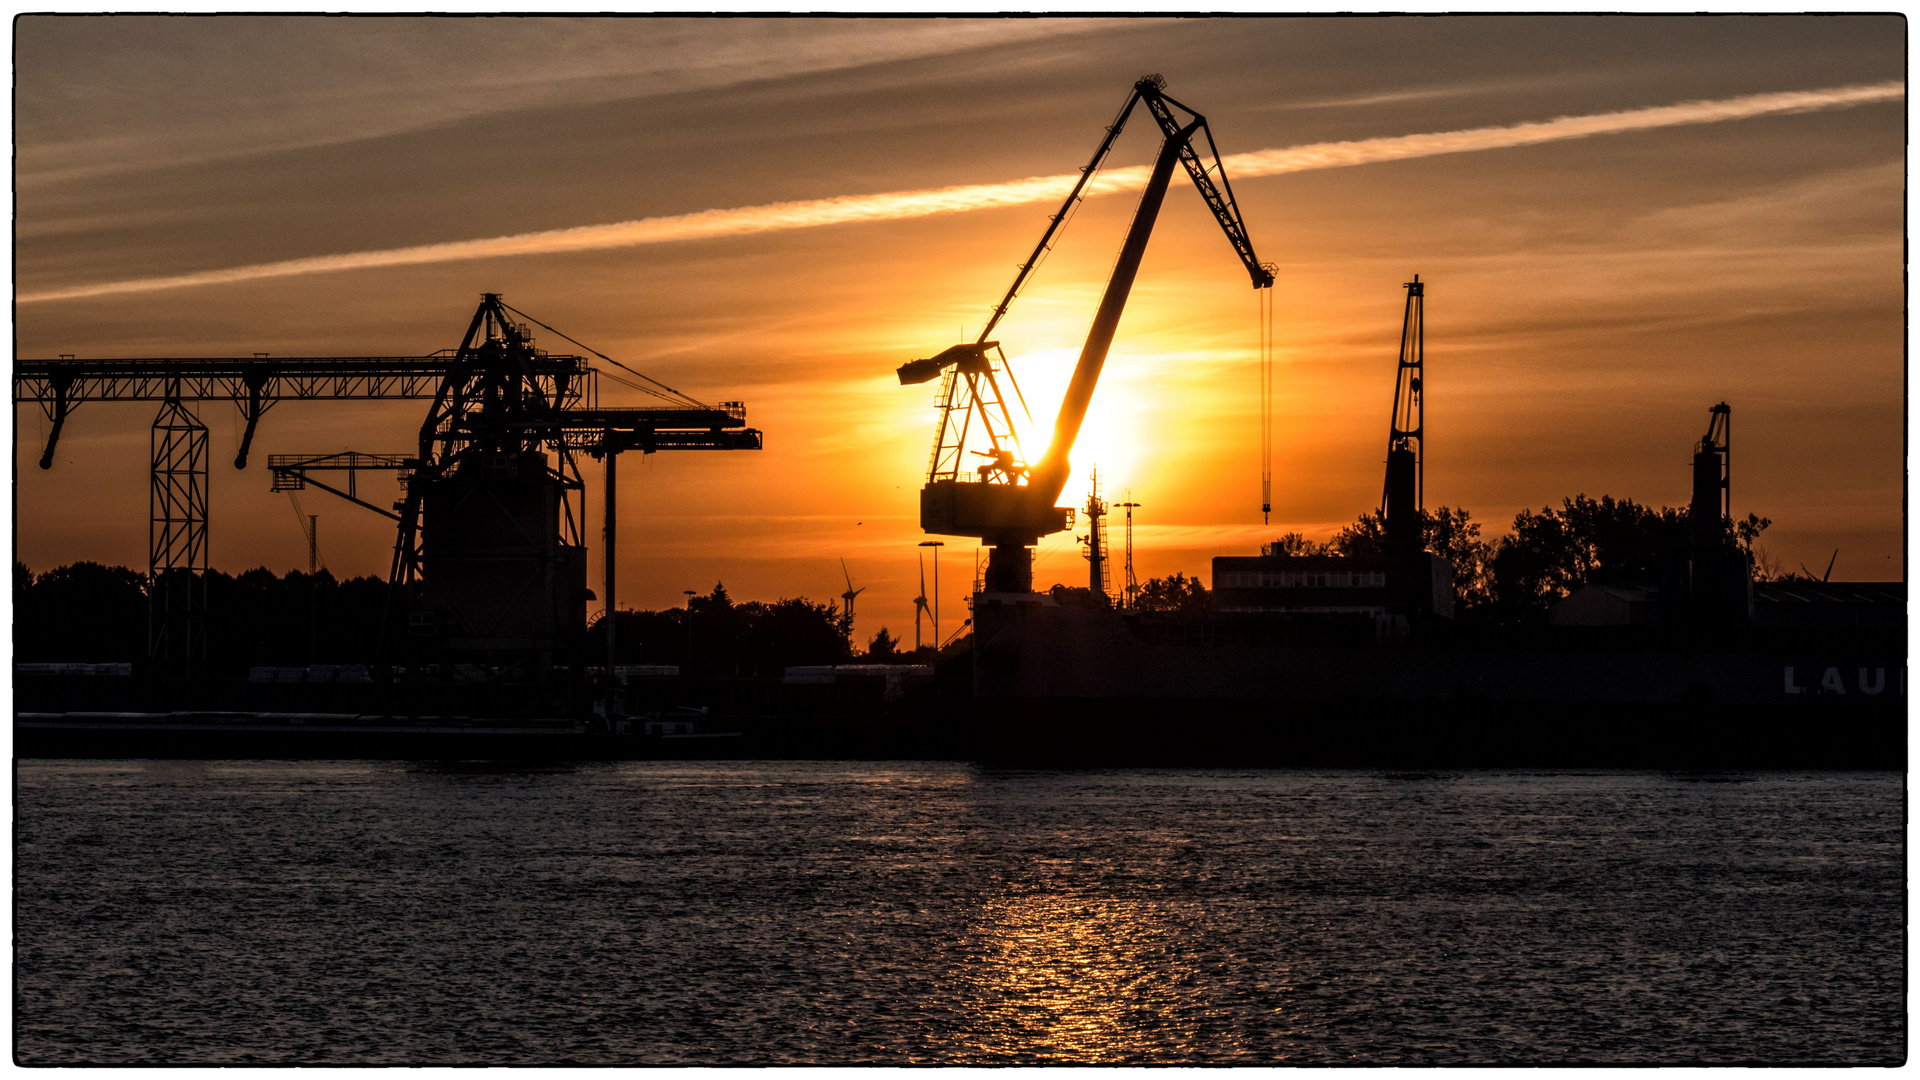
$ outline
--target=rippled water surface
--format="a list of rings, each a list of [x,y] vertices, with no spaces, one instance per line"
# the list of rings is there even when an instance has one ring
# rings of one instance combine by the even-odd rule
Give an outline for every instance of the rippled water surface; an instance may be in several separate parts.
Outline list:
[[[1372,1062],[1903,1061],[1903,778],[1896,774],[1360,773],[1178,771],[996,772],[954,763],[610,763],[532,769],[385,762],[17,762],[15,1055],[20,1063]]]

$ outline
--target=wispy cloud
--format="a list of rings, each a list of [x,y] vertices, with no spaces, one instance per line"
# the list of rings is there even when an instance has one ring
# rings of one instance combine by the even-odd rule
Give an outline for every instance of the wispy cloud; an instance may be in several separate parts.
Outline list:
[[[1834,109],[1903,98],[1906,89],[1901,81],[1874,84],[1750,95],[1726,99],[1688,102],[1659,107],[1561,118],[1509,126],[1318,144],[1228,156],[1224,161],[1230,175],[1263,175],[1504,148],[1674,126],[1706,124],[1769,115]]]
[[[1534,77],[1518,79],[1507,79],[1469,84],[1422,88],[1334,98],[1279,101],[1255,108],[1260,111],[1289,111],[1344,108],[1479,95],[1540,87],[1564,80]]]
[[[653,97],[1004,48],[1035,40],[1102,32],[1104,22],[1089,19],[845,20],[558,17],[501,21],[425,18],[318,20],[300,16],[253,16],[228,22],[124,14],[111,20],[26,16],[19,22],[16,185],[25,191],[58,188],[90,177],[236,159],[424,131],[509,112]],[[87,70],[90,77],[77,83],[66,72]]]
[[[17,303],[33,303],[343,271],[523,255],[552,254],[866,222],[901,220],[1059,200],[1075,177],[1069,173],[994,183],[779,203],[400,248],[336,254],[170,276],[83,285],[19,294]],[[1761,94],[1496,127],[1305,145],[1231,155],[1224,160],[1229,176],[1243,178],[1514,147],[1618,133],[1848,107],[1903,98],[1904,83],[1894,82]],[[1088,188],[1095,195],[1136,188],[1147,176],[1144,166],[1103,172]]]

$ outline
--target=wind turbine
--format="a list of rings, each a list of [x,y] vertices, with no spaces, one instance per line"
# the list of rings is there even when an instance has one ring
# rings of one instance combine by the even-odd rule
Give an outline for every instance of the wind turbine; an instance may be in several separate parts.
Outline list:
[[[865,591],[866,587],[856,589],[852,586],[850,576],[843,558],[841,558],[843,573],[847,586],[847,591],[841,594],[844,604],[844,616],[851,627],[854,611],[854,601],[859,593]]]
[[[921,622],[923,613],[931,619],[931,613],[926,595],[925,555],[921,552],[920,561],[920,593],[915,599],[915,614],[916,652],[922,647],[921,630]]]

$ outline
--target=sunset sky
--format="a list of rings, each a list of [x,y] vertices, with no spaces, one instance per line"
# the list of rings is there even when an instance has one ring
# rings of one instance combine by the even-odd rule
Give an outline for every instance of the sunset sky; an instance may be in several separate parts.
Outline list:
[[[1066,502],[1083,501],[1088,468],[1136,501],[1140,576],[1196,571],[1291,529],[1322,539],[1378,502],[1405,280],[1420,273],[1427,290],[1427,504],[1465,507],[1496,536],[1515,515],[1584,491],[1676,506],[1688,499],[1688,457],[1716,401],[1733,405],[1732,508],[1774,519],[1761,545],[1785,569],[1835,562],[1836,580],[1902,577],[1905,24],[1899,17],[1129,19],[1125,20],[38,18],[16,21],[16,341],[20,357],[410,355],[455,346],[483,290],[696,398],[742,400],[767,442],[761,453],[627,455],[621,471],[621,605],[665,607],[722,579],[736,598],[835,597],[843,557],[863,593],[857,635],[912,635],[920,489],[933,433],[932,385],[900,387],[893,369],[975,334],[1139,75],[1155,71],[1212,125],[1259,257],[1277,264],[1273,524],[1261,525],[1257,294],[1191,185],[1176,177],[1080,442]],[[149,404],[90,404],[73,414],[51,472],[34,468],[48,425],[33,405],[16,408],[17,557],[38,571],[84,558],[145,568]],[[198,406],[213,435],[212,561],[219,570],[304,568],[305,542],[286,495],[269,493],[266,453],[409,450],[426,403],[282,403],[263,420],[249,470],[230,467],[241,424],[230,404]],[[998,332],[1034,407],[1037,454],[1136,200],[1137,179],[1088,201]],[[386,574],[393,538],[387,520],[310,490],[325,562],[336,575]],[[939,575],[946,629],[962,619],[975,549],[949,537]],[[1086,581],[1078,546],[1067,533],[1042,542],[1035,585]],[[1150,162],[1158,135],[1140,116],[1116,147],[1115,168]],[[599,578],[598,494],[590,500],[593,580]],[[608,383],[604,404],[644,404]]]

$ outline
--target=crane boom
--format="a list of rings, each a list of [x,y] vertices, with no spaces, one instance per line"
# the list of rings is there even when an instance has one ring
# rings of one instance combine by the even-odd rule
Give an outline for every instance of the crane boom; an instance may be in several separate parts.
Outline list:
[[[1258,261],[1221,166],[1204,117],[1163,94],[1164,80],[1152,76],[1138,81],[1122,120],[1136,101],[1143,101],[1162,129],[1164,141],[1064,398],[1047,455],[1034,470],[1034,486],[1050,490],[1050,499],[1057,498],[1071,469],[1068,459],[1089,405],[1159,211],[1176,161],[1182,163],[1248,270],[1254,289],[1272,287],[1272,271]],[[1214,185],[1210,169],[1201,161],[1194,145],[1195,135],[1205,134],[1223,185]],[[1183,123],[1174,113],[1176,107],[1192,119]]]
[[[902,365],[897,374],[903,384],[926,382],[947,371],[941,428],[922,502],[922,527],[928,533],[979,537],[991,547],[986,583],[987,591],[1031,591],[1031,553],[1025,550],[1041,536],[1066,528],[1068,510],[1055,506],[1071,470],[1070,458],[1176,165],[1182,165],[1223,229],[1257,289],[1271,288],[1273,268],[1257,260],[1204,116],[1164,94],[1165,80],[1156,75],[1140,79],[1077,181],[974,343]],[[1055,420],[1054,437],[1043,460],[1029,467],[1015,459],[1010,417],[997,390],[996,371],[1012,374],[987,355],[998,346],[987,340],[1045,253],[1138,105],[1144,104],[1163,132],[1163,142]],[[957,387],[965,387],[965,416],[977,408],[993,447],[978,483],[962,482],[957,465],[943,473],[943,462],[958,461],[962,448],[958,442],[946,453]],[[1195,143],[1204,135],[1211,166],[1203,159]],[[964,443],[966,427],[960,424],[958,440]],[[1000,436],[996,421],[1010,433]]]
[[[1032,486],[1045,491],[1049,503],[1061,495],[1070,469],[1069,459],[1126,304],[1183,143],[1195,129],[1190,126],[1167,138],[1160,151],[1056,417],[1053,439],[1045,456],[1033,471]]]

